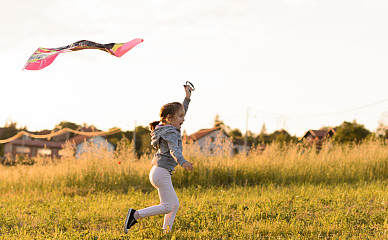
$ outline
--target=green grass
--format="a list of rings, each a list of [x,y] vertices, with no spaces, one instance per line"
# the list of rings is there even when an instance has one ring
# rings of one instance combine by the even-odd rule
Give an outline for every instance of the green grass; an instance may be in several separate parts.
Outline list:
[[[75,195],[64,192],[41,193],[37,192],[4,194],[0,201],[0,239],[167,239],[315,239],[382,239],[387,238],[388,223],[387,222],[388,194],[386,182],[374,182],[376,183],[342,184],[336,186],[318,185],[294,185],[282,186],[270,185],[266,186],[202,189],[203,188],[177,189],[181,204],[172,234],[164,235],[161,229],[163,220],[162,215],[139,220],[139,224],[135,225],[128,235],[123,234],[123,223],[128,207],[141,208],[158,203],[157,191],[145,192],[131,190],[125,194],[111,192],[80,195]]]
[[[263,152],[252,152],[249,156],[241,155],[231,158],[221,152],[219,157],[199,155],[197,145],[185,146],[185,156],[195,164],[195,170],[189,173],[178,167],[173,176],[173,182],[181,204],[172,232],[165,235],[162,231],[163,215],[142,219],[127,235],[123,234],[123,222],[129,206],[138,209],[159,204],[158,193],[150,184],[148,178],[151,155],[138,159],[133,159],[129,148],[122,144],[113,156],[103,152],[85,154],[82,158],[76,159],[70,154],[57,161],[41,158],[35,159],[37,163],[32,166],[0,166],[0,239],[388,239],[388,149],[383,142],[371,142],[355,146],[344,146],[336,145],[325,147],[319,154],[313,149],[303,149],[296,145],[284,146],[272,145]]]

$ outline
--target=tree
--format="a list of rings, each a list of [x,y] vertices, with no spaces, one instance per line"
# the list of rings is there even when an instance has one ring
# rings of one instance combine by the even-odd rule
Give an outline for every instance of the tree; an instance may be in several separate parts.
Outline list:
[[[80,126],[80,125],[77,124],[72,122],[65,121],[61,121],[60,123],[56,125],[54,129],[53,129],[55,132],[62,129],[67,128],[74,130],[79,130]],[[77,134],[71,133],[73,132],[68,132],[66,138],[67,140],[72,138]]]
[[[17,123],[12,121],[13,120],[7,120],[7,121],[3,129],[0,134],[0,139],[5,140],[3,139],[7,139],[15,135],[21,130],[27,130],[27,128],[25,127],[21,129],[20,127],[18,130],[17,125]],[[4,144],[0,144],[0,156],[3,156],[4,154]]]
[[[365,139],[369,135],[371,134],[370,131],[365,128],[363,124],[358,124],[355,120],[352,122],[348,122],[346,121],[336,128],[336,133],[334,136],[334,140],[335,140],[341,143],[345,143],[354,142],[358,143]]]
[[[247,144],[250,146],[254,145],[252,144],[256,145],[257,143],[255,136],[254,138],[254,133],[250,132],[252,131],[247,131]],[[244,137],[245,139],[245,134]]]
[[[327,126],[323,126],[318,130],[321,130],[328,131],[328,130],[333,128],[334,127]]]
[[[256,142],[259,144],[268,144],[272,142],[272,141],[271,137],[267,134],[267,130],[264,122],[261,129],[261,130],[259,134],[256,139]]]
[[[233,130],[229,132],[229,136],[233,138],[242,138],[242,134],[240,130],[236,128],[236,129]]]
[[[138,157],[153,150],[153,148],[150,143],[151,143],[151,139],[150,132],[148,128],[149,127],[137,126],[136,129],[136,135],[135,146],[136,154]],[[114,134],[109,135],[108,138],[112,143],[116,144],[125,137],[127,139],[132,143],[133,141],[133,131],[121,131]]]
[[[380,122],[379,121],[379,126],[376,130],[376,136],[383,139],[387,139],[388,137],[388,125],[387,127],[384,123]]]
[[[224,122],[220,119],[219,115],[217,114],[214,120],[214,127],[225,127],[225,126]]]
[[[377,127],[376,131],[376,137],[384,139],[388,139],[388,112],[383,112],[380,117],[378,129]]]
[[[297,141],[297,137],[295,136],[291,136],[286,130],[282,129],[283,130],[278,130],[271,134],[271,138],[272,138],[274,142],[281,143],[281,144],[286,143],[295,142]]]
[[[61,121],[60,123],[56,125],[55,129],[59,129],[68,128],[74,130],[78,130],[76,129],[80,128],[80,125],[77,124],[72,122],[65,121]]]
[[[151,139],[150,132],[148,128],[148,127],[139,126],[137,127],[136,128],[136,134],[135,147],[137,155],[140,156],[145,153],[152,151],[153,148],[150,143],[151,143]]]
[[[15,122],[10,121],[12,120],[7,120],[7,121],[3,129],[3,130],[0,135],[0,139],[6,139],[11,137],[17,134],[18,132],[17,123]]]
[[[123,133],[120,128],[120,131],[116,132],[117,133],[111,134],[106,136],[109,141],[114,144],[117,145],[120,140],[124,137],[124,133]],[[117,129],[117,127],[113,127],[115,128],[110,128],[109,131],[114,130],[112,129]]]
[[[265,123],[263,123],[260,133],[260,135],[264,135],[267,134],[267,129],[265,125]]]
[[[267,134],[266,131],[265,125],[264,123],[262,129],[260,133],[257,137],[256,140],[258,143],[259,144],[269,144],[274,142],[282,144],[287,143],[293,142],[297,142],[298,138],[295,136],[291,136],[287,131],[283,129],[281,130],[277,130],[270,134]]]

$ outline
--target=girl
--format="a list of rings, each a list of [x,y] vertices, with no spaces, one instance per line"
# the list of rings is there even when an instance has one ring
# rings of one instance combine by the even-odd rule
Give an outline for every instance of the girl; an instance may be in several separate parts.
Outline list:
[[[163,228],[166,231],[170,231],[172,227],[177,212],[179,207],[179,201],[172,184],[171,177],[173,171],[175,171],[175,167],[179,164],[186,170],[192,171],[193,164],[185,160],[182,154],[182,138],[180,133],[181,125],[183,124],[185,115],[187,111],[190,100],[192,88],[185,84],[186,97],[182,103],[176,102],[165,104],[160,111],[160,121],[150,122],[151,138],[151,144],[158,149],[152,161],[152,167],[149,176],[150,182],[158,191],[160,200],[160,204],[139,210],[129,208],[124,227],[124,232],[127,233],[132,226],[137,223],[138,219],[161,214],[165,214]]]

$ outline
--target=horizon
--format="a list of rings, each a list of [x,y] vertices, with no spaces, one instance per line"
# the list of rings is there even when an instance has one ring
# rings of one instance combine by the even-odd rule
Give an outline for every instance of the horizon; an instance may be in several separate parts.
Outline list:
[[[273,131],[266,131],[266,133],[270,135],[271,134],[275,133],[277,131],[281,131],[285,130],[287,132],[292,136],[299,137],[301,137],[311,130],[315,131],[320,130],[325,130],[324,128],[330,129],[339,127],[342,123],[340,125],[336,126],[323,126],[322,128],[318,129],[306,129],[306,131],[301,135],[292,134],[285,129],[276,129]],[[21,131],[33,132],[36,133],[48,130],[48,131],[52,131],[53,130],[57,127],[59,123],[52,128],[53,129],[45,128],[36,130],[32,130],[28,129],[28,126],[18,126],[17,122],[13,122],[12,120],[7,120],[17,124],[17,126],[16,127]],[[105,130],[103,130],[95,126],[94,124],[84,123],[81,124],[75,123],[77,125],[81,128],[85,128],[88,129],[93,128],[100,131],[107,132],[113,129],[118,128],[116,127],[111,127]],[[213,126],[209,128],[201,128],[195,131],[196,132],[187,133],[187,132],[183,127],[182,130],[182,135],[185,131],[188,135],[191,135],[201,130],[216,128]],[[245,132],[238,128],[231,128],[225,124],[224,124],[226,128],[230,128],[230,131],[237,130],[241,132],[243,138],[245,136]],[[128,131],[133,133],[134,129],[125,129],[119,128],[121,132],[126,132]],[[254,135],[251,136],[257,137],[260,133],[261,132],[255,132],[249,131],[249,132]],[[362,124],[361,124],[356,121],[358,125],[359,124],[362,125],[368,130],[372,133],[376,133],[376,130],[373,131],[367,128]],[[136,127],[148,128],[148,125],[137,125]],[[0,127],[0,129],[6,127],[4,126],[5,127]],[[9,125],[9,122],[5,123]],[[24,131],[23,128],[27,128]],[[61,121],[64,122],[68,122],[66,121]],[[221,121],[223,123],[222,118]],[[343,122],[347,122],[349,121],[345,121]],[[72,123],[74,122],[69,122]]]

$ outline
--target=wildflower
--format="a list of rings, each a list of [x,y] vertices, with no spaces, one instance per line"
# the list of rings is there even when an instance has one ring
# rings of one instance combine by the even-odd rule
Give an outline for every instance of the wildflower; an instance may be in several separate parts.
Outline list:
[[[118,163],[120,166],[121,162],[121,161],[119,161]]]

